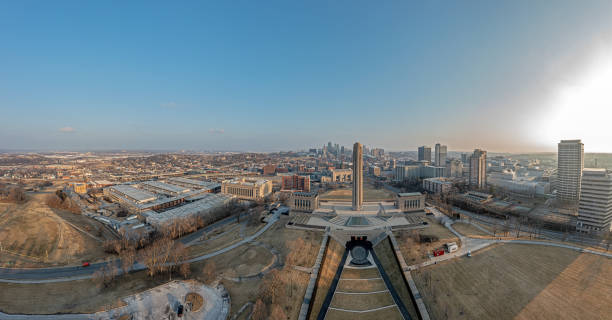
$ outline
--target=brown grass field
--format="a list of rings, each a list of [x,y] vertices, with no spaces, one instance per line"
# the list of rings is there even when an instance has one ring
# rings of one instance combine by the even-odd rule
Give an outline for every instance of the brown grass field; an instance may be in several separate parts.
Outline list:
[[[67,313],[89,313],[120,306],[124,303],[119,298],[144,291],[168,281],[168,277],[162,277],[151,279],[143,271],[123,277],[111,287],[103,289],[99,289],[89,280],[39,284],[22,284],[0,283],[0,310],[7,313],[44,314]]]
[[[403,320],[403,318],[397,308],[398,307],[386,308],[388,309],[379,310],[374,313],[349,313],[341,311],[335,310],[328,310],[326,317],[326,319],[341,320],[371,320],[375,319],[388,320]]]
[[[137,272],[120,278],[108,288],[99,289],[89,280],[41,284],[18,284],[0,283],[0,310],[9,313],[47,314],[62,313],[89,313],[120,305],[120,298],[129,295],[134,294],[164,283],[170,279],[168,274],[157,276],[153,278],[148,277],[145,272]],[[208,279],[205,274],[207,263],[214,262],[216,266],[216,273],[233,277],[258,272],[273,259],[273,255],[265,248],[247,244],[211,259],[191,264],[192,277],[210,284],[212,279]],[[285,241],[301,237],[313,244],[311,250],[303,254],[308,257],[304,266],[311,267],[315,260],[322,237],[321,233],[309,231],[287,229],[283,226],[289,218],[285,216],[256,240],[271,245],[279,251],[283,260],[288,251],[284,245]],[[238,283],[227,280],[221,280],[231,295],[231,315],[245,303],[249,301],[254,302],[258,296],[261,278]],[[292,294],[283,300],[283,307],[292,319],[297,317],[309,276],[307,273],[297,271]],[[179,276],[174,274],[173,279]]]
[[[46,194],[30,195],[30,200],[23,204],[0,204],[0,243],[3,249],[0,259],[0,265],[7,267],[38,267],[56,265],[78,264],[84,261],[96,261],[106,257],[100,242],[93,238],[102,240],[115,238],[102,224],[87,217],[64,211],[49,208],[45,203]],[[91,235],[95,238],[89,237],[86,233]]]
[[[328,246],[326,250],[322,265],[319,271],[319,277],[311,304],[311,310],[309,315],[309,319],[316,319],[330,287],[332,279],[334,278],[336,271],[345,249],[343,245],[342,245],[332,238],[329,238]]]
[[[451,226],[461,234],[465,236],[474,237],[478,237],[493,238],[493,236],[491,236],[481,230],[470,224],[466,223],[460,223],[455,223]]]
[[[433,319],[604,319],[608,319],[612,311],[612,267],[612,259],[588,254],[581,254],[570,249],[514,244],[506,244],[492,247],[474,253],[472,258],[463,257],[425,268],[412,273]]]
[[[287,216],[281,216],[280,220],[273,226],[259,237],[255,241],[270,245],[280,252],[282,262],[289,252],[285,245],[288,240],[293,240],[299,237],[312,244],[311,250],[302,254],[306,257],[303,267],[312,267],[316,259],[322,238],[321,232],[290,229],[283,227],[291,218]],[[264,264],[259,255],[254,256],[244,252],[245,245],[208,260],[192,264],[193,276],[200,281],[211,282],[205,276],[205,270],[207,262],[214,262],[218,273],[233,277],[237,275],[246,275],[241,272],[237,274],[233,273],[240,270],[241,265],[249,269],[249,273],[257,270],[248,265],[252,262],[259,264],[259,270]],[[223,278],[222,284],[227,288],[231,298],[231,304],[230,317],[236,312],[247,302],[255,302],[258,296],[262,279],[251,279],[237,283]],[[282,306],[288,316],[292,319],[296,319],[300,308],[310,275],[304,272],[294,271],[286,267],[281,270],[282,273],[292,272],[295,277],[292,292],[287,288],[287,295],[282,300]],[[268,262],[273,258],[265,248],[255,247],[259,250],[267,251],[264,256]],[[261,225],[252,227],[254,231],[262,226]]]

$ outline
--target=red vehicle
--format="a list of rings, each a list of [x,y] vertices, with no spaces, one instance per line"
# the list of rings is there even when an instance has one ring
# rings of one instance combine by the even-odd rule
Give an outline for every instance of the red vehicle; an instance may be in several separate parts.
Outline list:
[[[437,250],[434,250],[433,253],[434,257],[435,257],[439,256],[444,255],[445,251],[441,249]]]
[[[89,267],[90,265],[90,263],[88,262],[83,262],[82,265],[82,267]]]

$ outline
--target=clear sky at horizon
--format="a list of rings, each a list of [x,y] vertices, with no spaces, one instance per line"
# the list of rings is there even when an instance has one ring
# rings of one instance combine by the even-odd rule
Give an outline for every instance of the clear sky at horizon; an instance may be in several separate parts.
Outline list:
[[[482,148],[495,152],[555,151],[559,139],[582,138],[587,152],[612,152],[612,10],[612,1],[480,1],[301,1],[191,1],[169,2],[145,1],[0,1],[0,149],[164,149],[269,151],[305,149],[333,141],[349,146],[354,141],[391,150],[413,150],[420,145],[447,144],[452,151]]]

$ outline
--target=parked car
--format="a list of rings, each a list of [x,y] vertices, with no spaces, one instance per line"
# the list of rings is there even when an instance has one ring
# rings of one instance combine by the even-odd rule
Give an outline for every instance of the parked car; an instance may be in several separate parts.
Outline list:
[[[88,262],[83,262],[82,265],[82,267],[89,267],[90,265],[90,263]]]

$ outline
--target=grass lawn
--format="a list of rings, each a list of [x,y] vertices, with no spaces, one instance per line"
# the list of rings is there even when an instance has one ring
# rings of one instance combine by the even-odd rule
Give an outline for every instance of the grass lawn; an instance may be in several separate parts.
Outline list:
[[[404,280],[402,271],[393,251],[389,238],[387,238],[380,242],[374,249],[385,271],[390,279],[392,284],[410,315],[414,319],[418,319],[418,315],[415,307],[412,301],[409,289],[406,282]]]
[[[452,226],[456,231],[465,236],[474,237],[483,237],[494,238],[471,224],[459,222],[458,223],[454,223]]]
[[[356,295],[335,293],[330,306],[336,308],[361,311],[382,307],[395,304],[391,295],[387,292],[380,292],[382,293],[364,294]],[[371,314],[376,316],[376,311]]]
[[[403,320],[403,318],[397,307],[393,307],[384,309],[373,312],[367,313],[361,313],[345,312],[337,310],[328,310],[326,315],[326,319],[331,320],[370,320],[374,319],[391,320]]]
[[[612,311],[611,305],[602,301],[612,301],[612,259],[588,254],[582,254],[569,249],[516,244],[505,244],[496,246],[476,252],[472,258],[465,257],[448,261],[413,272],[413,276],[424,299],[431,317],[435,319],[601,319],[608,318]]]

